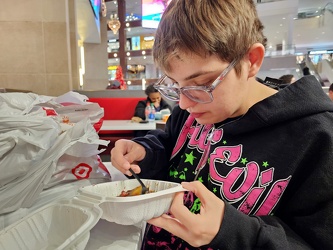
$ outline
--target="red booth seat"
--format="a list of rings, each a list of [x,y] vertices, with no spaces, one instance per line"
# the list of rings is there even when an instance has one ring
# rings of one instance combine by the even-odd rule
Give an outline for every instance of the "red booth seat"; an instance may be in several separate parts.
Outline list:
[[[104,110],[104,115],[103,120],[129,120],[133,117],[135,108],[139,101],[144,100],[146,99],[142,97],[121,97],[119,98],[89,98],[89,101],[92,102],[98,103]],[[124,133],[124,131],[100,131],[99,134],[113,134]]]
[[[94,102],[99,104],[104,110],[104,115],[103,120],[129,120],[133,117],[136,105],[139,101],[147,99],[144,97],[117,97],[107,98],[103,97],[99,98],[95,97],[93,98],[89,98],[89,102]],[[101,139],[105,140],[109,140],[110,142],[107,148],[103,153],[105,154],[109,154],[110,150],[114,147],[114,143],[119,139],[131,139],[134,135],[134,131],[99,131],[99,135]]]

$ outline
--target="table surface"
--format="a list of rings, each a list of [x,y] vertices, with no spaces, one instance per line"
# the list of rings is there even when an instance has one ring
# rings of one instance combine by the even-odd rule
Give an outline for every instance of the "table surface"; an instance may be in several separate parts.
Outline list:
[[[132,122],[131,120],[104,120],[101,128],[100,131],[115,130],[152,130],[156,129],[156,124],[153,120],[153,122],[143,123]]]
[[[100,131],[120,130],[153,130],[157,128],[156,124],[165,125],[165,122],[161,120],[157,120],[152,122],[144,123],[140,123],[134,122],[130,120],[104,120],[101,128]]]

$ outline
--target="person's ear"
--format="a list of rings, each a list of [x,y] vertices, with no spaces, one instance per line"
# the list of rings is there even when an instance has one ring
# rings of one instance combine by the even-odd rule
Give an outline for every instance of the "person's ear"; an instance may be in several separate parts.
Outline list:
[[[254,43],[250,48],[248,52],[249,68],[248,76],[249,78],[255,76],[259,71],[263,62],[264,57],[265,53],[265,49],[263,45],[260,43]]]

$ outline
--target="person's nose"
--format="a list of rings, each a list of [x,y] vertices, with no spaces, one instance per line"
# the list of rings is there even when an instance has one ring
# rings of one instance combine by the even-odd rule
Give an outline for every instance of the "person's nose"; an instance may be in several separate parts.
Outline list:
[[[180,108],[185,110],[196,105],[198,103],[194,101],[189,98],[183,94],[180,94],[179,101],[179,106]]]

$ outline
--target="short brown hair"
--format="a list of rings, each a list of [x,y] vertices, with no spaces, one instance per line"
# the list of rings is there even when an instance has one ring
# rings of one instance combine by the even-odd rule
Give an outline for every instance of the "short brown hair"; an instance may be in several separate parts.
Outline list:
[[[155,40],[153,50],[154,62],[163,70],[171,70],[170,59],[175,57],[179,57],[181,53],[194,53],[200,56],[207,56],[215,54],[223,61],[230,62],[235,59],[241,60],[250,47],[255,43],[262,43],[265,47],[267,39],[263,34],[263,26],[258,17],[255,5],[253,0],[172,0],[163,15],[155,36]],[[236,71],[239,76],[241,71],[239,65],[236,65]]]

